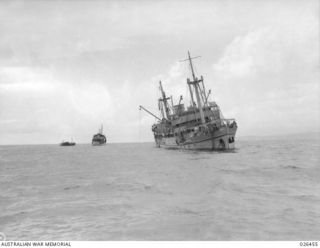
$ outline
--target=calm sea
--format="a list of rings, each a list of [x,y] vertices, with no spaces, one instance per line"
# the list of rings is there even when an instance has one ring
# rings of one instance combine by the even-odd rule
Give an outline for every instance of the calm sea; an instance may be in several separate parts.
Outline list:
[[[237,149],[233,152],[199,152],[180,150],[169,150],[156,148],[152,143],[126,144],[110,144],[100,147],[93,147],[89,145],[78,145],[74,147],[61,147],[57,145],[0,146],[0,231],[6,234],[7,240],[315,240],[320,238],[320,142],[317,138],[282,137],[265,139],[240,139],[236,141]]]

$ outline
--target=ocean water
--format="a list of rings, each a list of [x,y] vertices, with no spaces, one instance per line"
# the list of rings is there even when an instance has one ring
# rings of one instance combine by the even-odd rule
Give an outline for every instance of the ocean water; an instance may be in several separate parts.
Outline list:
[[[315,240],[320,238],[320,141],[315,138],[280,137],[267,139],[240,139],[236,141],[237,149],[233,152],[200,152],[181,150],[169,150],[156,148],[153,143],[125,144],[110,144],[100,147],[93,147],[89,145],[78,145],[74,147],[61,147],[57,145],[0,146],[0,232],[4,232],[8,240],[250,240]]]

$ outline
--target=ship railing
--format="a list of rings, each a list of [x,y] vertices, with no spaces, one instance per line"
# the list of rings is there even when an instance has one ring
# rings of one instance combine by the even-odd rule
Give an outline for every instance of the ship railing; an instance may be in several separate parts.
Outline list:
[[[211,121],[207,123],[212,123],[212,124],[216,123],[229,124],[236,121],[235,120],[234,118],[228,119],[224,119],[220,118],[222,119],[218,118],[220,119],[211,120]]]
[[[232,127],[235,123],[236,125],[236,122],[234,118],[229,118],[231,119],[221,119],[211,120],[211,121],[204,124],[199,125],[200,128],[200,126],[204,126],[204,127],[208,125],[208,124],[212,124],[220,126],[225,126]]]
[[[221,119],[224,123],[228,125],[236,121],[234,120],[236,119],[232,118],[230,119]]]
[[[174,135],[177,135],[178,133],[185,132],[195,131],[197,132],[199,130],[207,130],[208,128],[208,124],[212,124],[217,127],[222,126],[233,127],[236,123],[235,119],[233,118],[229,119],[219,119],[213,120],[204,124],[202,124],[190,127],[185,126],[181,126],[176,129],[174,133]]]
[[[222,119],[221,125],[224,126],[226,126],[232,128],[237,125],[235,119]]]

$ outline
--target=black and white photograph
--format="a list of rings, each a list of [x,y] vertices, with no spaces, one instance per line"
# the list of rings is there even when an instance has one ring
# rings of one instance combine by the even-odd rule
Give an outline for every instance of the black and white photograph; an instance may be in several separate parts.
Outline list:
[[[152,241],[156,244],[162,241],[208,241],[212,245],[218,245],[219,240],[239,248],[239,241],[248,241],[254,247],[274,241],[294,241],[292,247],[320,247],[320,66],[319,31],[320,5],[318,0],[153,0],[1,0],[0,5],[0,247],[38,246],[43,247],[63,246],[78,247],[84,241],[100,241],[88,247],[109,243],[105,241]]]

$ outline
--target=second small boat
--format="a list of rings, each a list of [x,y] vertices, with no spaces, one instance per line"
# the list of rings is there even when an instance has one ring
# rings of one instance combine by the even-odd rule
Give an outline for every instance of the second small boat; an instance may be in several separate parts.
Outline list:
[[[71,141],[72,142],[66,141],[62,141],[60,144],[60,146],[74,146],[77,144],[75,142]]]
[[[98,133],[93,136],[92,141],[92,145],[95,146],[105,145],[107,140],[105,135],[103,133],[103,125],[101,125],[101,128],[100,128]]]

